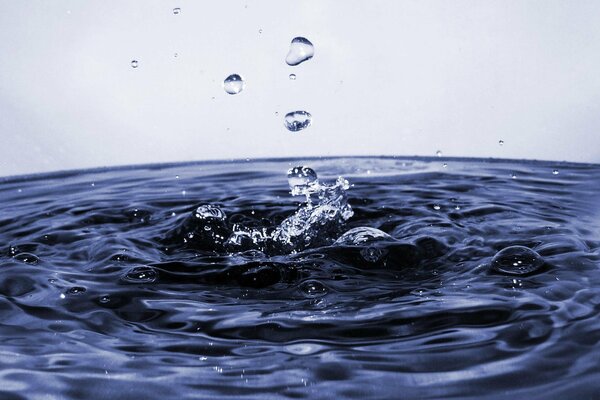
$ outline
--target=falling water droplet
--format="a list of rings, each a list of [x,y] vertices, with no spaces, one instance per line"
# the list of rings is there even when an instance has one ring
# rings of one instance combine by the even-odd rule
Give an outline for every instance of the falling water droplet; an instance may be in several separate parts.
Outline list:
[[[312,118],[311,114],[305,111],[294,111],[285,115],[285,124],[286,128],[290,131],[295,132],[302,130],[310,126],[312,122]]]
[[[442,157],[442,152],[441,150],[437,150],[436,152],[436,156],[438,157]]]
[[[499,142],[498,142],[500,146],[503,146],[504,144],[504,140],[499,140]]]
[[[289,77],[290,80],[296,80],[296,74],[290,74]]]
[[[181,10],[179,7],[177,7],[173,9],[173,14],[177,15],[180,14]]]
[[[303,37],[297,37],[292,40],[289,51],[286,57],[286,63],[291,66],[295,66],[299,64],[312,58],[314,54],[314,47],[312,43],[307,39]]]
[[[558,169],[554,169],[552,172],[553,175],[558,175],[559,173]]]
[[[136,60],[132,60],[131,63],[131,67],[133,68],[137,68],[138,66],[138,61]]]
[[[243,79],[240,75],[236,74],[232,74],[225,79],[223,83],[223,87],[226,93],[232,95],[240,93],[245,87],[245,83]]]

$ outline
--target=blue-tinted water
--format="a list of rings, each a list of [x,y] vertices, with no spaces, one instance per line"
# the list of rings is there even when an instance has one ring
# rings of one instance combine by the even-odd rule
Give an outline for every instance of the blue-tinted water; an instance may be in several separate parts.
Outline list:
[[[313,194],[311,208],[303,204],[304,196],[291,197],[285,172],[296,164],[286,160],[146,166],[4,179],[0,186],[0,399],[10,399],[323,398],[469,398],[600,399],[600,166],[576,164],[439,159],[339,158],[306,161],[329,186],[341,175],[350,183],[350,189]],[[492,258],[510,246],[523,246],[536,252],[533,259]],[[194,215],[200,212],[223,212],[223,218]],[[299,225],[294,216],[313,218],[307,231],[304,218]],[[290,236],[291,226],[300,234]]]

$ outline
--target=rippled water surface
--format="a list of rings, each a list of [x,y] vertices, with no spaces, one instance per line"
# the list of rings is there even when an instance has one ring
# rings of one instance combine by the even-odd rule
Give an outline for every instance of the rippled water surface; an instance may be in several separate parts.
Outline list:
[[[5,179],[0,182],[0,399],[11,399],[324,398],[535,398],[600,399],[600,167],[594,165],[447,159],[340,158],[305,160],[323,182],[333,183],[341,175],[351,184],[346,192],[335,193],[339,214],[327,203],[305,232],[288,219],[323,205],[321,198],[308,207],[303,196],[291,196],[285,171],[297,165],[286,160],[146,166]],[[512,274],[506,259],[492,261],[497,253],[513,245],[531,249],[536,259]],[[289,241],[280,228],[292,226],[300,232]]]

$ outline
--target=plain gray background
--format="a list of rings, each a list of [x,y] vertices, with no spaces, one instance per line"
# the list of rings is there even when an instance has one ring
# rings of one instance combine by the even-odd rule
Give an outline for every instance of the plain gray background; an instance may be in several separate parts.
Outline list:
[[[269,1],[0,0],[0,176],[24,173],[123,164],[212,159],[324,155],[433,155],[440,149],[443,155],[564,160],[600,163],[600,1],[325,1]],[[292,37],[305,36],[315,44],[315,58],[296,67],[288,67],[284,61]],[[295,134],[284,129],[282,116],[292,110],[308,110],[314,117],[313,126]],[[234,72],[246,78],[246,89],[236,96],[227,95],[222,88],[223,79]],[[130,68],[132,59],[140,61],[137,69]],[[294,82],[288,78],[290,72],[298,76]],[[180,15],[172,14],[175,7],[181,7]]]

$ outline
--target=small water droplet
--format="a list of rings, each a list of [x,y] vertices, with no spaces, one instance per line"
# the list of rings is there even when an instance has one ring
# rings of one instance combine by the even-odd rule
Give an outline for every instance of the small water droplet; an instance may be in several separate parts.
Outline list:
[[[457,205],[453,208],[456,210],[460,210],[461,208],[461,207]]]
[[[311,114],[305,111],[293,111],[285,115],[285,124],[286,128],[290,131],[295,132],[302,130],[310,126],[312,122],[312,118]]]
[[[178,53],[176,51],[174,54],[175,59],[176,58],[178,57]]]
[[[517,175],[514,173],[512,173],[511,176],[512,179],[517,179]]]
[[[441,150],[437,150],[436,152],[436,156],[438,157],[442,157],[442,155],[443,155]]]
[[[261,29],[259,29],[258,32],[260,34],[262,34],[263,30]]]
[[[504,140],[499,140],[499,142],[498,142],[500,146],[503,146],[504,144]]]
[[[314,47],[312,43],[307,39],[303,37],[297,37],[292,40],[289,51],[286,57],[286,63],[291,66],[295,66],[301,63],[310,59],[314,56]]]
[[[439,210],[441,209],[440,205],[436,204],[434,204],[433,207],[434,210]]]
[[[173,9],[173,14],[177,15],[180,14],[181,10],[179,7],[177,7]]]
[[[290,74],[289,77],[290,80],[296,80],[296,74]]]
[[[448,164],[447,163],[443,163],[442,167],[445,168],[447,168]]]
[[[110,297],[108,296],[102,296],[101,298],[100,296],[99,302],[103,304],[106,304],[110,302]]]
[[[138,66],[138,61],[136,60],[132,60],[131,63],[131,67],[133,68],[137,68]]]
[[[236,74],[232,74],[225,79],[223,83],[223,87],[226,93],[232,95],[240,93],[245,87],[245,83],[243,79],[240,75]]]
[[[559,173],[558,169],[554,169],[552,172],[553,175],[558,175]]]

